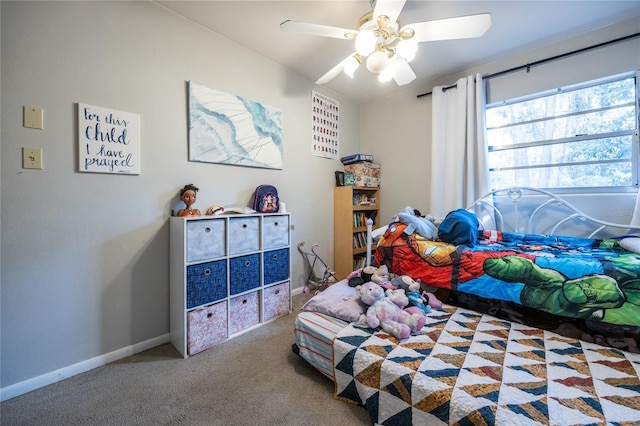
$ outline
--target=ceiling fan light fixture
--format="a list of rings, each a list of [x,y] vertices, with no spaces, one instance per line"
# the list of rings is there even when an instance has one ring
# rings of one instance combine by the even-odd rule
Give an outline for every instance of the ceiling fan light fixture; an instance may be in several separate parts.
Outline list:
[[[417,53],[418,48],[418,44],[417,40],[413,39],[407,39],[409,40],[402,39],[396,47],[396,54],[402,57],[408,62],[412,61],[415,57]]]
[[[366,67],[369,71],[377,75],[379,80],[385,82],[393,79],[400,86],[408,84],[418,78],[409,63],[417,54],[418,43],[480,37],[491,27],[491,14],[485,13],[411,23],[403,28],[398,18],[408,0],[369,0],[373,10],[366,13],[358,20],[355,29],[351,29],[287,20],[280,24],[281,29],[288,32],[305,34],[347,40],[355,44],[355,51],[337,64],[316,81],[316,84],[324,84],[330,81],[343,71],[352,78],[362,62],[362,58],[367,58]]]
[[[411,28],[404,28],[399,32],[398,36],[403,40],[407,40],[412,39],[415,35],[415,31]]]
[[[388,26],[391,22],[389,17],[385,15],[380,15],[376,18],[376,22],[379,28],[384,28]]]
[[[358,68],[360,64],[360,56],[357,54],[351,56],[345,61],[344,66],[344,73],[351,78],[353,78],[355,72]]]
[[[355,39],[355,48],[359,55],[363,56],[367,56],[376,50],[377,38],[372,30],[361,30],[358,34]]]
[[[368,56],[366,63],[366,66],[369,71],[375,73],[379,73],[386,68],[389,62],[389,58],[387,54],[381,50],[377,50]]]
[[[394,67],[392,62],[390,62],[378,75],[378,81],[382,83],[385,83],[391,80],[395,77],[396,72],[395,67]]]

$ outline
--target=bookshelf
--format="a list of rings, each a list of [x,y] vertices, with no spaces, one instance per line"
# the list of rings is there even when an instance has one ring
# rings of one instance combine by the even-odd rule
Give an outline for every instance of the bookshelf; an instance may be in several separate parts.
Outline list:
[[[371,218],[374,223],[374,229],[379,223],[379,188],[366,187],[342,186],[334,188],[334,261],[335,275],[340,280],[346,278],[349,273],[364,266],[366,262],[366,219]]]

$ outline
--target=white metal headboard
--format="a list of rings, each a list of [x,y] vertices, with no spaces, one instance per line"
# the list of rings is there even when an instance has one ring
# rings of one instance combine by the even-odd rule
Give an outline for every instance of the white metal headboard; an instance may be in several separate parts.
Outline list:
[[[604,221],[590,216],[579,209],[561,197],[548,191],[530,187],[512,187],[492,191],[481,197],[470,205],[467,209],[477,215],[483,229],[515,232],[533,234],[558,235],[591,238],[619,237],[626,235],[640,235],[640,226],[635,226]],[[372,228],[372,223],[367,222],[367,267],[370,263],[373,245]],[[543,222],[550,222],[550,226],[537,226]]]
[[[604,221],[593,217],[585,213],[558,195],[542,189],[527,187],[513,187],[491,191],[471,204],[467,209],[477,215],[484,229],[491,229],[534,234],[561,235],[567,235],[594,238],[601,236],[618,236],[626,234],[640,234],[640,226],[635,226]],[[511,220],[508,225],[505,220],[506,213],[510,214]],[[550,227],[537,226],[544,222],[551,223]]]

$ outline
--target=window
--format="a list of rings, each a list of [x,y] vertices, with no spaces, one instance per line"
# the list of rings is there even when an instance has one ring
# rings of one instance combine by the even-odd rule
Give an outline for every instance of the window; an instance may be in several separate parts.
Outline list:
[[[638,182],[638,72],[559,89],[518,99],[486,105],[486,119],[491,187],[502,188],[512,186],[526,186],[550,189],[575,189],[586,188],[613,191],[636,190]]]

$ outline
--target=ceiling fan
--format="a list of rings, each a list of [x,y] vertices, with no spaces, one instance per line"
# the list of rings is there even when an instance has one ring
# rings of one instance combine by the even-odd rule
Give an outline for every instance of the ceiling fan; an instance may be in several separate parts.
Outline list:
[[[362,16],[356,23],[356,29],[347,29],[323,25],[286,20],[280,24],[282,30],[289,32],[351,40],[355,41],[355,52],[349,55],[316,81],[316,84],[324,84],[330,81],[343,71],[351,78],[365,57],[366,67],[370,72],[378,74],[378,80],[382,82],[393,80],[400,86],[410,83],[417,77],[408,63],[415,57],[419,42],[481,37],[491,26],[491,15],[486,13],[421,22],[400,26],[398,17],[404,6],[406,0],[370,0],[373,10]]]

